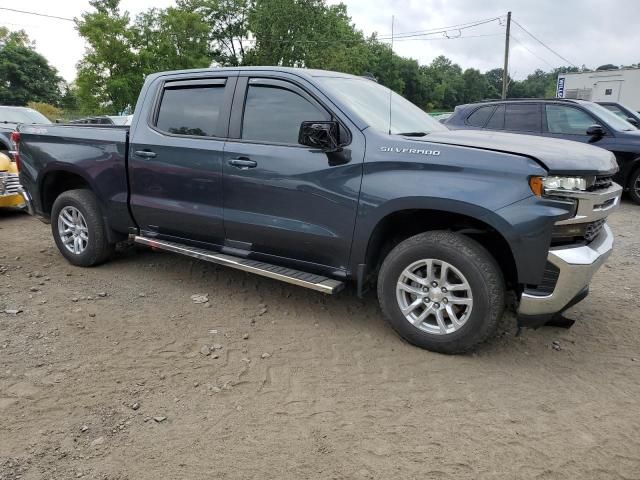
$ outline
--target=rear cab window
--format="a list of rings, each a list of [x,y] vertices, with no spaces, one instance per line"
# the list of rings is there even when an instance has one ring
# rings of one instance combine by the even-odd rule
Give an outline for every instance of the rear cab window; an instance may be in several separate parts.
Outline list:
[[[484,128],[487,122],[492,115],[497,106],[494,105],[490,105],[488,106],[484,106],[477,109],[467,118],[466,123],[471,126],[482,128]]]
[[[499,105],[496,109],[491,117],[485,126],[485,128],[495,130],[500,130],[504,129],[505,113],[505,105]]]
[[[191,82],[187,81],[169,82],[164,86],[157,113],[155,128],[163,132],[175,135],[210,137],[221,136],[221,112],[223,108],[226,81],[222,79],[213,79],[209,81],[200,80]]]

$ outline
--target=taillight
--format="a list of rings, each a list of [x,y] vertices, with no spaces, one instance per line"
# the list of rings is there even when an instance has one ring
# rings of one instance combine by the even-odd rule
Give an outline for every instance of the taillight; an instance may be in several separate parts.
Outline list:
[[[19,132],[15,131],[13,132],[12,132],[10,137],[14,147],[14,152],[13,159],[15,162],[17,168],[19,172],[20,166],[20,158],[19,147],[21,136]]]

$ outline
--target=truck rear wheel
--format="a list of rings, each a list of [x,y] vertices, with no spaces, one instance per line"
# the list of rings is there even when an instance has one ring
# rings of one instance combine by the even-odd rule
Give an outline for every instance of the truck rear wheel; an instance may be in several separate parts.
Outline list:
[[[51,221],[52,233],[58,249],[67,260],[74,265],[88,267],[102,263],[107,260],[114,250],[114,245],[108,242],[105,225],[95,195],[89,190],[79,189],[64,192],[55,200],[52,210]]]
[[[478,242],[459,234],[443,231],[421,233],[402,242],[388,254],[381,267],[378,278],[378,297],[382,310],[390,324],[399,335],[412,344],[432,351],[450,354],[461,353],[470,350],[493,335],[504,310],[505,300],[505,287],[502,273],[494,258]]]

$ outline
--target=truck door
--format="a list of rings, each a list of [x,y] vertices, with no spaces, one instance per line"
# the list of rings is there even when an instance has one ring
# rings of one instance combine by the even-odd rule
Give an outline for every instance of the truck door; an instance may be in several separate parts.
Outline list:
[[[229,113],[236,79],[234,73],[226,75],[185,79],[183,75],[175,80],[159,80],[148,89],[149,93],[157,91],[156,99],[146,100],[148,106],[140,112],[132,129],[129,159],[130,184],[131,196],[130,202],[133,215],[143,235],[181,239],[217,244],[221,244],[224,238],[222,210],[222,166],[224,139],[227,133]]]
[[[313,265],[328,266],[333,270],[343,270],[347,267],[360,189],[364,151],[364,137],[355,127],[348,128],[348,119],[338,116],[328,108],[320,96],[309,93],[311,88],[300,81],[253,76],[246,72],[239,77],[234,100],[229,136],[224,155],[224,220],[227,245],[258,254],[266,260],[275,257],[296,264],[304,264],[312,271]],[[338,154],[327,153],[298,144],[300,122],[338,119],[343,125],[341,140],[349,144]]]

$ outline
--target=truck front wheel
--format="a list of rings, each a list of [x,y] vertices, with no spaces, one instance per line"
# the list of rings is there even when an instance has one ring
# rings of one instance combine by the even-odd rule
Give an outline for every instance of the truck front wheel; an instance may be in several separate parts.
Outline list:
[[[505,298],[505,287],[502,273],[495,259],[477,242],[463,235],[444,231],[433,231],[414,236],[398,244],[385,259],[378,275],[378,296],[382,310],[388,321],[400,336],[414,345],[433,351],[450,354],[466,352],[493,335],[504,310]]]
[[[113,251],[114,246],[108,242],[105,225],[95,195],[90,190],[78,189],[65,192],[58,196],[52,207],[51,222],[52,232],[58,249],[69,262],[77,266],[90,267],[106,261]]]

